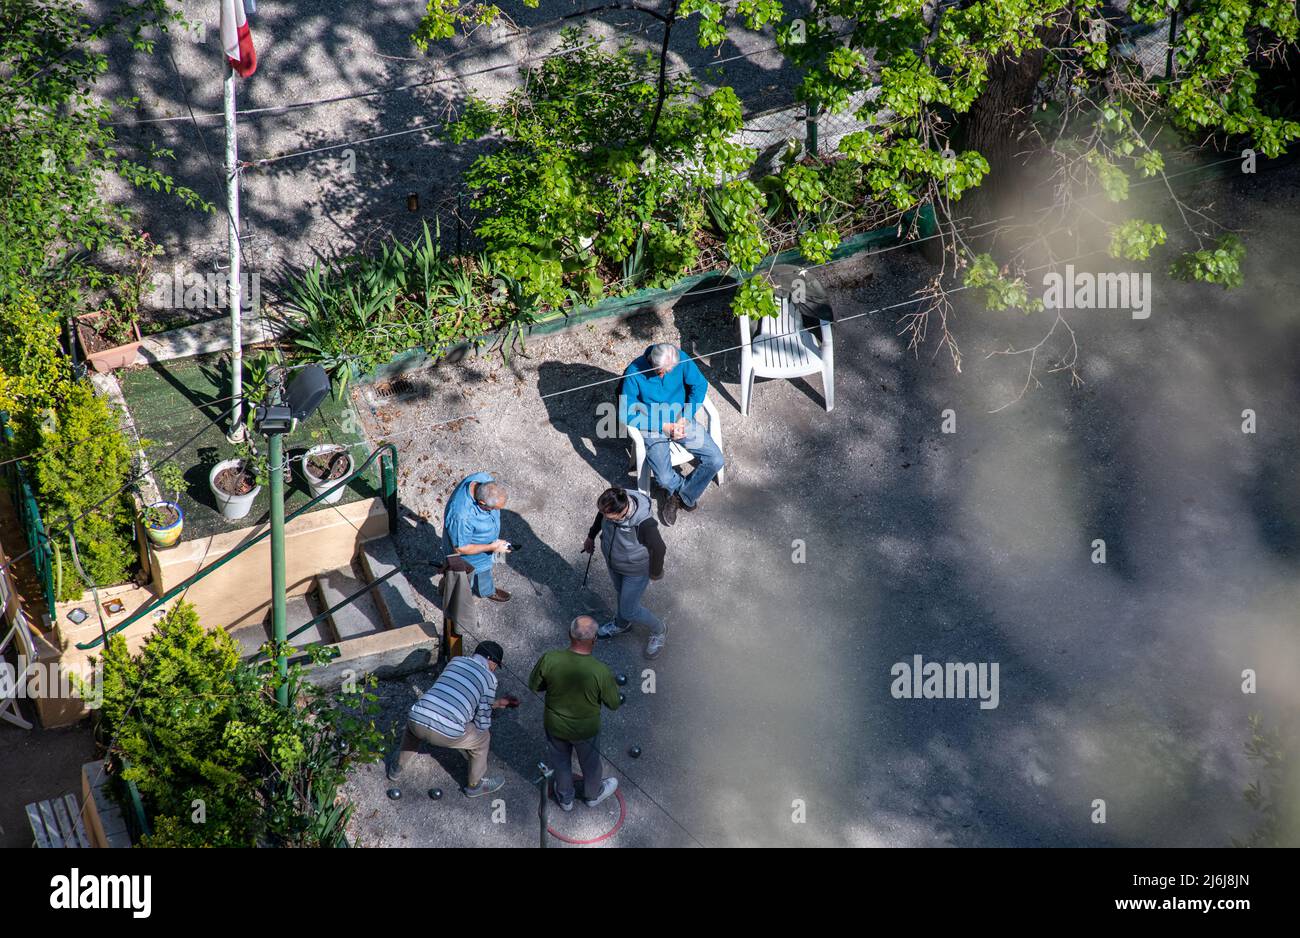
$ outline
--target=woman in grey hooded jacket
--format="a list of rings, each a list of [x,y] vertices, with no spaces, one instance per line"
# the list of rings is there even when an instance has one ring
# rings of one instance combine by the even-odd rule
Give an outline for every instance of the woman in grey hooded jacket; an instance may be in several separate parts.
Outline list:
[[[644,655],[651,660],[658,656],[666,641],[666,625],[641,604],[641,599],[650,581],[662,579],[666,548],[653,515],[653,505],[649,496],[637,490],[614,487],[606,490],[598,499],[598,513],[589,531],[583,551],[594,552],[596,534],[600,535],[601,547],[618,599],[618,605],[614,618],[599,627],[598,636],[608,638],[628,632],[633,622],[641,622],[651,629]]]

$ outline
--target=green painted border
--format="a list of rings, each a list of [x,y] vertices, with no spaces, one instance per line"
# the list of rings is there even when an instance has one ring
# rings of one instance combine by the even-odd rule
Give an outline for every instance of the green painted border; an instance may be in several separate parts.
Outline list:
[[[682,296],[704,283],[732,279],[733,275],[711,271],[685,277],[670,288],[643,289],[627,295],[607,298],[591,306],[578,307],[570,312],[563,312],[525,327],[525,335],[529,337],[553,334],[596,320],[618,316],[629,316]],[[390,379],[433,363],[434,359],[422,348],[414,348],[399,353],[356,381],[367,384]],[[832,261],[842,260],[879,245],[907,242],[897,236],[898,224],[861,233],[844,240],[832,253]],[[921,239],[931,237],[938,231],[933,207],[926,205],[921,208],[919,215],[919,231]],[[803,259],[796,247],[765,258],[754,271],[776,264],[796,264]],[[907,226],[911,221],[911,212],[901,218],[899,225]],[[489,344],[499,336],[498,332],[481,338]],[[471,348],[469,343],[462,343],[448,352]],[[752,276],[752,272],[736,279],[737,285]]]

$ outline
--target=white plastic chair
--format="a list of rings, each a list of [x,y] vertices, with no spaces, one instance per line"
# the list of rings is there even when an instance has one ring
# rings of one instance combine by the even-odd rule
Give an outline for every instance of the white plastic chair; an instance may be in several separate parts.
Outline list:
[[[762,318],[758,335],[751,336],[752,325],[748,316],[739,316],[741,341],[740,386],[742,415],[747,415],[755,377],[765,377],[790,379],[821,372],[827,413],[834,409],[833,342],[832,323],[823,319],[820,323],[820,347],[810,329],[803,327],[800,314],[791,308],[788,298],[780,298],[779,316]]]
[[[643,435],[639,429],[626,425],[622,418],[622,409],[619,408],[619,430],[631,440],[633,448],[633,458],[638,489],[646,494],[650,494],[651,466],[646,460],[646,445]],[[698,421],[700,411],[707,415],[707,431],[714,442],[721,451],[723,446],[720,418],[716,407],[706,394],[695,416]],[[674,441],[669,443],[673,467],[678,467],[691,463],[696,459],[691,453],[678,443]],[[715,480],[720,486],[724,481],[725,467],[715,476]]]
[[[12,624],[8,623],[3,616],[7,602],[11,598],[5,572],[0,570],[0,590],[5,596],[5,603],[0,604],[0,631],[4,636],[0,643],[0,663],[5,662],[5,651],[11,643],[15,645],[20,661],[26,660],[25,670],[21,673],[13,673],[14,680],[5,690],[4,696],[0,696],[0,721],[7,722],[26,730],[33,730],[33,724],[22,716],[18,708],[20,690],[26,686],[28,671],[37,666],[37,650],[24,612],[20,607],[15,610]],[[12,595],[13,602],[18,603],[17,595]]]

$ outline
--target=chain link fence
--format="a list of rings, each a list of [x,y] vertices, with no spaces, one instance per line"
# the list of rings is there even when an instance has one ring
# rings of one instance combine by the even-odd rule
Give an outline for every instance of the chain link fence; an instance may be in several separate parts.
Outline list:
[[[1129,58],[1141,68],[1144,79],[1169,78],[1173,64],[1171,56],[1171,19],[1167,18],[1158,24],[1152,25],[1139,24],[1122,31],[1121,40],[1117,47],[1119,54]],[[1173,22],[1172,29],[1175,40],[1182,23]]]

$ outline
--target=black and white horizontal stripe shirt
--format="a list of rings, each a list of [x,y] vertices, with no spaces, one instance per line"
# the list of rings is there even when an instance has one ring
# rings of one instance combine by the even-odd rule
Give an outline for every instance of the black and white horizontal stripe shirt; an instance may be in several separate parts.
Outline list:
[[[492,704],[496,698],[497,679],[488,666],[487,659],[476,655],[455,657],[444,669],[437,680],[412,708],[409,716],[410,720],[451,738],[461,738],[471,721],[485,732],[491,727]]]

